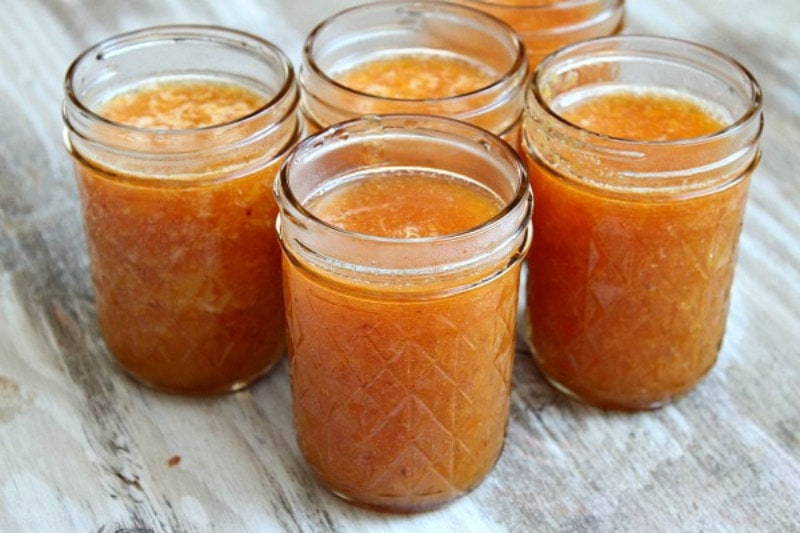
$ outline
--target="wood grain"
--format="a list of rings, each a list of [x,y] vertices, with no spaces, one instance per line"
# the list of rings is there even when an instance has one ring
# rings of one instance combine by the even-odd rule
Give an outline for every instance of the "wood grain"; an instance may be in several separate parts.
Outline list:
[[[794,0],[703,2],[688,0],[630,0],[626,32],[663,34],[699,42],[730,54],[751,69],[763,86],[767,127],[763,137],[763,159],[753,181],[742,239],[726,339],[716,368],[694,392],[674,404],[654,412],[630,415],[605,413],[572,402],[553,392],[536,370],[522,343],[516,360],[510,422],[504,453],[490,477],[472,494],[437,512],[408,517],[375,514],[344,504],[321,488],[303,461],[295,444],[285,363],[246,392],[210,399],[183,399],[142,389],[122,374],[109,359],[97,330],[77,195],[70,161],[62,146],[60,108],[63,74],[71,59],[89,45],[112,34],[149,25],[176,22],[214,23],[245,30],[275,41],[298,63],[302,38],[318,20],[354,2],[254,0],[188,0],[125,2],[106,0],[8,0],[0,11],[0,330],[0,532],[146,532],[311,531],[315,532],[526,531],[800,531],[800,216],[800,155],[800,4]]]

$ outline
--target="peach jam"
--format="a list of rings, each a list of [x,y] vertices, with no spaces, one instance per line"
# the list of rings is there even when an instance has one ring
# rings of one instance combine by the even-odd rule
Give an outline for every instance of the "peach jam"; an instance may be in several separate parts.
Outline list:
[[[515,324],[520,264],[528,245],[531,199],[526,174],[511,148],[492,135],[462,123],[436,117],[396,116],[359,120],[334,127],[304,141],[284,165],[275,189],[281,211],[279,229],[284,252],[284,281],[294,416],[300,448],[321,481],[335,494],[360,505],[398,512],[415,512],[437,507],[470,491],[488,475],[499,455],[504,441],[515,340]]]
[[[724,334],[737,248],[750,177],[759,157],[758,142],[761,129],[760,92],[754,79],[737,63],[713,51],[681,41],[644,37],[621,37],[596,40],[568,48],[544,61],[535,73],[524,130],[526,157],[537,206],[533,219],[536,230],[528,257],[527,302],[528,329],[535,361],[545,375],[558,389],[599,407],[632,410],[657,407],[692,389],[714,365]]]
[[[67,149],[73,155],[81,198],[99,323],[108,348],[124,371],[148,386],[181,394],[209,394],[239,389],[265,373],[282,355],[284,348],[284,323],[279,248],[273,224],[278,211],[271,194],[272,181],[284,156],[301,134],[297,111],[297,92],[288,62],[277,48],[255,37],[219,28],[176,26],[143,30],[107,40],[79,56],[68,71],[65,113]]]

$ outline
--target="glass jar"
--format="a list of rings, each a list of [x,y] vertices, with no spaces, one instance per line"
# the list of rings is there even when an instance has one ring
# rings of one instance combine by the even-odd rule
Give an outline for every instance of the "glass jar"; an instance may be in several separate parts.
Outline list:
[[[528,246],[532,200],[524,168],[512,148],[491,134],[462,122],[431,116],[398,115],[360,119],[331,127],[303,141],[285,162],[274,187],[280,211],[278,227],[284,254],[284,280],[293,407],[299,447],[319,478],[332,492],[356,504],[396,512],[417,512],[437,507],[470,491],[490,472],[502,449],[508,413],[510,380],[515,349],[515,325],[520,265]],[[432,224],[448,224],[464,215],[478,217],[456,231],[428,231]],[[484,216],[479,198],[491,198],[493,214]],[[351,217],[371,226],[370,230],[352,226]]]
[[[528,327],[535,360],[546,377],[559,389],[599,407],[630,410],[655,408],[692,389],[714,365],[724,333],[737,248],[750,178],[759,158],[759,140],[762,129],[761,92],[755,79],[737,62],[708,48],[678,40],[641,36],[622,36],[596,39],[570,46],[546,58],[534,72],[523,133],[530,177],[537,202],[527,282]],[[625,109],[615,120],[624,134],[602,134],[564,115],[571,106],[614,94],[648,106]],[[662,97],[680,103],[659,113],[675,127],[712,118],[717,125],[706,134],[678,137],[659,126],[660,138],[643,140],[631,132],[654,125]]]
[[[299,93],[291,67],[285,55],[271,43],[237,31],[207,26],[164,26],[118,35],[89,48],[75,59],[66,73],[64,115],[66,147],[74,160],[81,200],[99,323],[106,343],[119,365],[137,380],[155,389],[184,394],[207,394],[238,390],[265,373],[282,356],[285,346],[279,246],[273,225],[278,212],[271,193],[272,181],[286,153],[302,136],[302,118],[298,111]],[[107,118],[109,102],[135,101],[138,95],[165,94],[166,90],[193,95],[212,94],[204,104],[222,109],[221,93],[234,90],[253,97],[257,103],[245,115],[216,120],[213,109],[203,109],[212,117],[205,122],[191,122],[202,106],[192,101],[179,108],[168,102],[163,124],[131,103],[125,122]]]
[[[532,69],[545,56],[564,46],[586,39],[617,34],[622,30],[624,23],[624,0],[455,0],[456,2],[482,10],[508,23],[520,36],[525,46]]]
[[[305,43],[299,77],[302,93],[302,106],[310,128],[315,131],[338,122],[370,114],[405,113],[438,115],[463,120],[482,127],[517,145],[527,71],[527,61],[522,43],[509,26],[477,10],[441,2],[390,1],[368,4],[343,11],[323,22],[311,32]],[[371,64],[372,72],[366,73],[368,79],[386,78],[386,82],[378,89],[350,82],[342,75]],[[405,65],[398,68],[397,59],[405,59]],[[477,71],[482,77],[473,78]]]

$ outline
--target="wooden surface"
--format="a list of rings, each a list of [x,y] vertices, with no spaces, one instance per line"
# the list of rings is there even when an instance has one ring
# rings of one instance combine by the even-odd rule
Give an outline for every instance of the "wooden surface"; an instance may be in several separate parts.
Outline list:
[[[4,532],[113,532],[130,527],[154,532],[331,531],[421,532],[558,531],[800,531],[800,179],[800,3],[795,0],[700,2],[693,0],[629,0],[627,32],[663,34],[697,41],[733,55],[752,70],[763,86],[767,127],[763,138],[764,157],[753,181],[734,286],[727,336],[716,368],[692,394],[659,411],[633,415],[610,414],[569,402],[546,385],[522,347],[517,355],[507,446],[493,473],[474,493],[439,511],[412,517],[379,515],[347,506],[321,488],[305,465],[295,444],[285,363],[247,392],[211,399],[184,399],[144,390],[116,371],[98,335],[76,189],[70,162],[62,146],[60,110],[63,73],[70,60],[88,45],[116,33],[147,25],[177,22],[214,23],[250,31],[279,43],[297,64],[302,38],[315,22],[346,4],[319,0],[192,0],[116,2],[109,0],[5,0],[0,11],[0,466],[0,530]]]

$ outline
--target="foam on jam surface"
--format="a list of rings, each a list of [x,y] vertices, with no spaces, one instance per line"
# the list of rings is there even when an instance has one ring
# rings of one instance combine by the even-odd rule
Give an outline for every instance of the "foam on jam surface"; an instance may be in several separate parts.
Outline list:
[[[417,100],[443,98],[469,93],[490,85],[494,78],[493,74],[473,63],[457,57],[438,54],[399,54],[366,61],[334,75],[334,79],[341,84],[363,93],[387,98]]]

